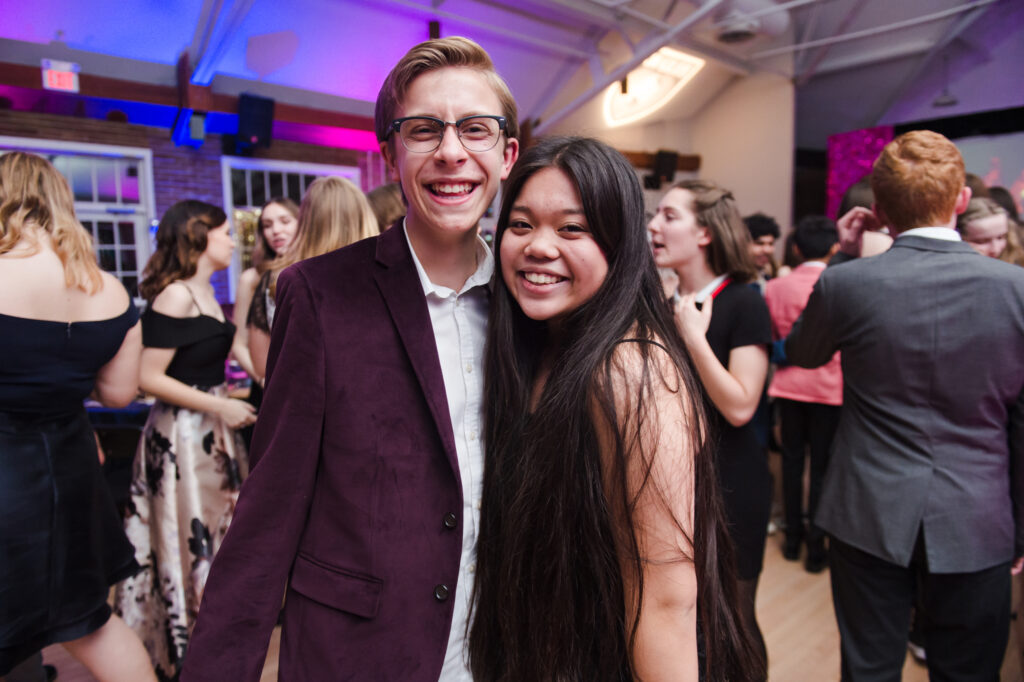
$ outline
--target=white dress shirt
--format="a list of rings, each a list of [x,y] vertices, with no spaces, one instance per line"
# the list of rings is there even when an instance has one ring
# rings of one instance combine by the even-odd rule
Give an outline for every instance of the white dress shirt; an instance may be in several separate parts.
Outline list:
[[[436,342],[454,434],[463,492],[463,538],[457,587],[451,597],[454,601],[454,613],[444,662],[439,682],[472,682],[465,647],[465,633],[475,570],[476,547],[482,491],[483,460],[482,433],[483,355],[489,305],[489,284],[494,268],[494,257],[483,239],[477,238],[477,268],[458,292],[431,282],[409,241],[409,246],[425,295]]]

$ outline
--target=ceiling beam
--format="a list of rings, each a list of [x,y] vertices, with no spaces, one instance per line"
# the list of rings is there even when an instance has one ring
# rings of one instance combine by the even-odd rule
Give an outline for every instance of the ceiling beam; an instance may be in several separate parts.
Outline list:
[[[622,80],[631,71],[662,47],[670,43],[680,34],[702,19],[724,1],[722,0],[707,0],[706,2],[667,32],[653,36],[641,42],[631,58],[614,69],[592,85],[589,89],[579,95],[563,108],[548,118],[542,120],[534,132],[539,135],[544,134],[553,126],[578,109],[612,83]]]
[[[575,49],[564,44],[539,38],[525,34],[511,31],[506,27],[501,27],[472,19],[457,13],[434,9],[409,0],[385,0],[388,4],[392,4],[433,16],[449,19],[467,25],[475,27],[496,35],[567,57],[582,61],[590,57],[591,53]]]
[[[205,53],[218,16],[222,10],[223,0],[204,0],[190,46],[187,52],[190,63],[197,63],[200,54]]]
[[[932,47],[929,51],[905,77],[898,88],[892,89],[884,104],[872,116],[868,125],[878,125],[879,122],[918,79],[927,66],[933,61],[936,56],[945,51],[948,46],[968,28],[991,8],[988,2],[975,8],[968,14],[962,17],[948,28],[944,34]]]
[[[77,95],[58,93],[63,96],[87,97],[135,102],[179,108],[179,89],[175,86],[160,85],[110,78],[80,72],[79,77],[80,90]],[[372,117],[300,106],[276,101],[274,120],[288,122],[372,131],[374,127]],[[0,84],[26,89],[42,91],[39,67],[0,62]],[[238,112],[237,96],[209,92],[206,111],[233,114]]]
[[[976,0],[969,3],[945,10],[922,16],[885,25],[811,41],[805,43],[779,47],[761,51],[752,55],[752,59],[763,59],[769,57],[798,51],[814,47],[825,46],[872,36],[935,21],[994,3],[999,0]],[[862,5],[865,0],[860,0],[858,5]]]
[[[190,79],[191,83],[202,86],[207,86],[211,84],[216,73],[216,68],[223,54],[237,33],[244,19],[256,0],[229,0],[230,4],[226,9],[227,19],[223,22],[224,28],[218,34],[217,27],[221,24],[220,17],[224,15],[223,8],[213,20],[214,24],[210,27],[206,48],[196,55],[193,69]],[[216,40],[212,39],[216,34]]]
[[[711,45],[682,36],[677,36],[673,41],[679,47],[700,52],[704,56],[712,59],[725,68],[739,75],[746,76],[751,74],[754,70],[753,66],[747,62]],[[621,22],[616,22],[615,15],[632,18],[650,27],[662,32],[672,31],[673,25],[629,7],[611,7],[595,0],[588,0],[589,4],[605,13],[602,18],[606,22],[611,20],[613,28],[625,28]],[[576,8],[576,3],[571,0],[553,0],[562,6]],[[593,12],[587,9],[587,16],[593,16]],[[804,2],[814,0],[798,0]]]
[[[798,41],[802,43],[809,41],[816,30],[821,11],[821,4],[815,4],[810,10],[809,17],[802,27]],[[806,53],[798,53],[794,59],[793,69],[795,74],[803,71],[803,66],[806,61],[805,57]]]
[[[848,56],[836,58],[823,63],[816,69],[814,75],[818,76],[853,69],[921,54],[929,51],[934,45],[934,41],[917,41],[910,43],[895,44],[887,47]]]

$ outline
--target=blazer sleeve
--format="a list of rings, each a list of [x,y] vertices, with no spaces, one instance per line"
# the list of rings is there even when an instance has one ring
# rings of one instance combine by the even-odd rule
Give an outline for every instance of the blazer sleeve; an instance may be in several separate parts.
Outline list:
[[[1009,426],[1008,431],[1010,460],[1011,494],[1015,525],[1015,541],[1014,558],[1024,557],[1024,387],[1009,413]]]
[[[292,267],[281,274],[278,286],[278,308],[270,345],[266,391],[254,435],[252,451],[263,454],[243,485],[232,523],[213,562],[181,677],[182,682],[259,681],[268,643],[279,612],[289,572],[295,558],[311,502],[319,458],[325,406],[325,356],[324,339],[310,285],[302,272]]]
[[[826,271],[817,281],[804,310],[793,326],[785,342],[785,355],[789,364],[807,368],[814,368],[826,364],[838,349],[835,333],[836,326],[830,318],[830,307],[828,299]]]

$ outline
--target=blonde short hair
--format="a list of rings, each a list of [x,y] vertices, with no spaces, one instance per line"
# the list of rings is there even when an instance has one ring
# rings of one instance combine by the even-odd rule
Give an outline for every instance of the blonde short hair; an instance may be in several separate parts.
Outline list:
[[[965,171],[962,156],[954,144],[945,137],[935,132],[922,130],[908,132],[896,138],[886,145],[874,163],[871,180],[876,206],[882,211],[896,231],[901,232],[912,228],[945,224],[953,214],[958,195],[965,184]]]
[[[458,36],[426,41],[415,46],[396,64],[385,80],[379,92],[375,108],[375,130],[378,141],[382,143],[387,139],[390,126],[402,101],[412,82],[424,73],[447,67],[466,67],[478,70],[486,78],[501,104],[502,114],[506,119],[506,138],[519,138],[519,132],[516,103],[506,83],[497,73],[490,57],[482,47],[470,39]]]
[[[65,178],[45,159],[34,154],[13,151],[0,156],[0,254],[7,253],[25,239],[31,247],[27,255],[38,253],[40,246],[31,228],[39,229],[48,234],[53,249],[63,264],[66,286],[78,288],[91,295],[103,288],[102,276],[93,251],[91,235],[75,217],[73,196]]]

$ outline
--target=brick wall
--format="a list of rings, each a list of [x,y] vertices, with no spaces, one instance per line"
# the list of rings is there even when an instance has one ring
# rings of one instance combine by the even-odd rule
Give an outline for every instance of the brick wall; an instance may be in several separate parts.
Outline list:
[[[152,150],[156,220],[174,203],[183,199],[198,199],[224,208],[224,198],[220,165],[222,146],[221,135],[208,134],[204,143],[198,150],[174,145],[170,138],[170,130],[127,123],[57,115],[7,110],[0,110],[0,136],[6,136],[145,148]],[[366,191],[388,181],[380,154],[324,147],[274,139],[270,148],[254,150],[254,158],[357,167],[361,170],[362,189]],[[217,273],[213,279],[220,301],[228,302],[227,273]]]

